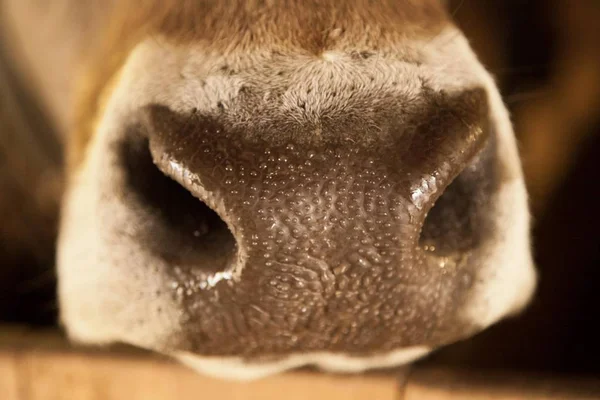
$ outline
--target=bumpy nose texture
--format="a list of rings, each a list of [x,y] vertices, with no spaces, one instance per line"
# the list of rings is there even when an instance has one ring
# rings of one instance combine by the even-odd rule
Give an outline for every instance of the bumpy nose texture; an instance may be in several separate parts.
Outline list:
[[[219,272],[201,273],[202,265],[174,269],[173,276],[174,292],[184,311],[185,338],[181,340],[182,349],[208,355],[259,355],[322,350],[366,353],[413,345],[446,343],[468,334],[471,328],[457,321],[457,312],[466,297],[474,274],[465,251],[440,256],[420,246],[419,237],[428,212],[442,192],[486,144],[485,102],[481,92],[470,92],[456,98],[443,97],[432,102],[425,118],[402,123],[379,139],[363,144],[346,141],[344,137],[322,139],[282,134],[282,140],[247,139],[242,130],[228,128],[213,119],[192,115],[179,115],[157,105],[149,108],[150,147],[156,166],[216,212],[226,222],[237,244],[229,265]]]

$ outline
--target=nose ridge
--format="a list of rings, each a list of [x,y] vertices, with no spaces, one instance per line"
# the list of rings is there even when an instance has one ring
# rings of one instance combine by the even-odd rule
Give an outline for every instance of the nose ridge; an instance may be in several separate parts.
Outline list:
[[[205,314],[228,307],[222,324],[234,329],[218,329],[200,321],[205,342],[219,341],[221,351],[235,353],[249,348],[276,351],[293,348],[318,349],[350,345],[359,350],[371,350],[376,342],[391,346],[434,340],[434,333],[443,323],[408,310],[428,309],[435,314],[442,314],[451,308],[452,284],[428,298],[423,289],[435,279],[449,279],[426,268],[429,256],[419,246],[419,235],[428,212],[443,191],[486,143],[486,131],[479,122],[486,109],[482,92],[475,91],[453,98],[439,98],[433,104],[426,120],[408,121],[391,129],[388,139],[366,145],[335,142],[301,144],[294,140],[273,144],[243,141],[243,134],[229,132],[213,120],[196,116],[182,118],[161,107],[152,108],[150,146],[155,162],[162,171],[177,181],[218,213],[227,224],[237,242],[238,257],[231,267],[231,279],[196,295],[194,303],[202,303]],[[224,346],[218,334],[236,331],[236,339]],[[222,296],[219,302],[206,300],[206,291],[219,290]],[[255,337],[259,329],[263,338]],[[375,326],[373,320],[384,321]]]
[[[262,236],[261,232],[275,230],[280,225],[287,225],[287,240],[293,241],[302,236],[301,231],[308,230],[324,239],[331,217],[344,230],[345,218],[368,219],[378,215],[378,226],[389,225],[384,216],[395,222],[397,229],[410,226],[418,232],[429,210],[444,190],[486,143],[488,133],[481,121],[487,109],[484,92],[475,89],[454,97],[434,98],[426,120],[408,121],[391,129],[390,138],[379,145],[364,146],[349,143],[297,144],[293,141],[275,146],[259,142],[243,144],[242,135],[229,134],[213,120],[193,116],[184,121],[160,106],[152,109],[150,146],[156,165],[219,213],[237,238],[251,245],[253,236]]]

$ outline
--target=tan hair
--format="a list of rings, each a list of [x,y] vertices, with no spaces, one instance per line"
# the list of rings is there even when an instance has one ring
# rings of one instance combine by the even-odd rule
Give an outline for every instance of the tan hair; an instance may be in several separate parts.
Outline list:
[[[98,36],[96,43],[92,43],[84,65],[76,96],[75,125],[69,142],[68,159],[71,171],[79,164],[96,122],[116,75],[134,46],[148,36],[157,35],[163,36],[175,43],[203,43],[211,48],[224,53],[237,49],[251,50],[267,43],[271,45],[276,44],[283,49],[299,49],[304,52],[317,54],[340,41],[369,50],[378,50],[381,45],[393,46],[401,43],[403,37],[424,35],[433,36],[449,23],[444,8],[437,0],[384,0],[380,1],[362,0],[347,1],[331,0],[242,0],[220,1],[190,0],[141,0],[141,1],[119,1],[108,14],[105,27]]]

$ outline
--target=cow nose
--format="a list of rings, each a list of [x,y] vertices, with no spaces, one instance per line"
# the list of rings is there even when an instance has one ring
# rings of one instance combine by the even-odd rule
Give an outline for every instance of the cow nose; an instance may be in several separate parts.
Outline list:
[[[454,180],[479,158],[487,143],[485,96],[479,90],[454,96],[440,95],[411,117],[392,118],[383,130],[357,129],[339,122],[347,132],[326,125],[317,132],[305,127],[285,131],[278,137],[266,133],[251,135],[248,131],[196,113],[182,115],[160,106],[151,106],[146,112],[144,140],[154,164],[141,169],[140,152],[129,152],[131,168],[146,176],[131,179],[136,182],[145,182],[145,195],[163,217],[161,240],[153,239],[153,247],[172,264],[173,289],[185,312],[188,329],[186,349],[206,354],[257,354],[338,348],[359,351],[453,340],[459,334],[453,322],[469,273],[457,266],[465,253],[464,241],[447,241],[444,222],[428,222],[428,213]],[[441,210],[437,219],[457,218],[451,211]],[[440,268],[442,261],[455,267]]]

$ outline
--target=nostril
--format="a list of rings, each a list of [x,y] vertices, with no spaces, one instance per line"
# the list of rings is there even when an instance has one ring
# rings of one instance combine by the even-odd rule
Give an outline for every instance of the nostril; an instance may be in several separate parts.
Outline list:
[[[140,235],[141,242],[157,255],[171,264],[183,268],[188,267],[202,270],[209,274],[224,271],[231,268],[237,253],[236,241],[225,222],[206,203],[195,197],[185,188],[164,174],[154,163],[150,151],[148,138],[143,135],[140,127],[135,126],[129,129],[126,139],[120,143],[120,159],[125,175],[124,201],[140,216],[142,221],[136,229],[136,234]]]
[[[421,231],[419,246],[423,249],[439,256],[447,256],[458,253],[463,253],[477,247],[486,236],[486,230],[489,222],[485,215],[489,213],[493,190],[496,180],[495,157],[495,139],[492,134],[486,145],[477,155],[449,185],[437,200],[428,213]]]

